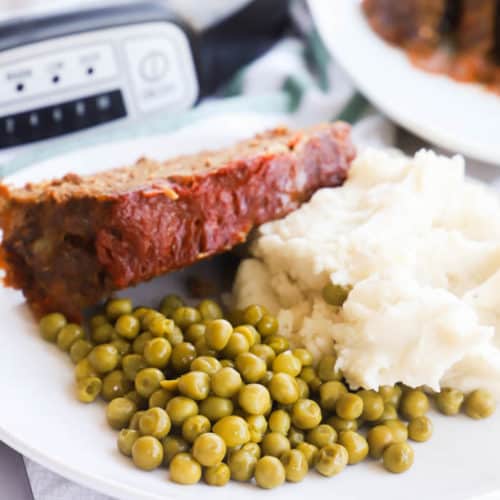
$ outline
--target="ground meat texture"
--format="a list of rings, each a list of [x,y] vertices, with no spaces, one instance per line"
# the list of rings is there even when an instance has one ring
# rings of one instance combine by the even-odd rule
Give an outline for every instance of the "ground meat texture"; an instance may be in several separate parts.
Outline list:
[[[363,0],[363,7],[369,23],[378,34],[391,43],[413,49],[425,49],[434,48],[441,40],[441,35],[444,28],[447,11],[447,0]]]
[[[80,319],[83,309],[100,301],[116,290],[125,288],[229,249],[244,241],[252,227],[283,216],[297,208],[321,187],[340,185],[344,180],[355,151],[350,139],[350,127],[343,123],[316,126],[299,132],[280,128],[264,133],[225,150],[180,157],[161,163],[143,159],[135,165],[85,177],[70,174],[58,180],[16,188],[0,185],[0,226],[3,231],[0,265],[6,272],[5,284],[22,291],[37,316],[51,311],[61,311],[74,320]]]
[[[456,35],[458,46],[461,50],[472,51],[486,54],[493,50],[495,43],[495,27],[497,18],[498,6],[498,0],[461,0],[459,18]]]

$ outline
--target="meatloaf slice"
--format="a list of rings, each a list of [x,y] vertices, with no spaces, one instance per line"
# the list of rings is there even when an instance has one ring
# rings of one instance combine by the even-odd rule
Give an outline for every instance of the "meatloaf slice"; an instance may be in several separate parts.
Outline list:
[[[316,126],[299,132],[278,128],[224,150],[179,157],[162,163],[141,158],[134,166],[116,169],[86,177],[70,174],[59,180],[15,188],[0,184],[0,226],[3,231],[0,266],[6,271],[5,284],[22,291],[36,315],[59,310],[74,320],[80,319],[83,307],[95,304],[115,291],[189,265],[199,260],[227,250],[244,241],[252,227],[285,215],[307,201],[319,187],[340,185],[356,152],[350,140],[350,127],[342,122]]]
[[[446,0],[363,0],[363,8],[370,24],[374,30],[388,42],[408,48],[421,50],[435,47],[440,41],[448,10]]]

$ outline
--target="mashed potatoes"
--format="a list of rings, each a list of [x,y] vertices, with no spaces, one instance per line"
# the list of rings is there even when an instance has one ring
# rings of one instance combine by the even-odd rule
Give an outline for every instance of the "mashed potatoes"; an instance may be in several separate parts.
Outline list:
[[[500,201],[494,193],[465,179],[463,158],[443,158],[429,151],[420,151],[413,159],[382,151],[367,151],[354,162],[347,182],[343,187],[318,191],[309,203],[282,220],[263,225],[251,247],[252,258],[242,262],[235,283],[233,297],[237,308],[259,302],[278,315],[282,331],[294,344],[307,346],[315,355],[336,349],[339,365],[352,387],[376,388],[380,385],[390,385],[400,381],[412,386],[427,385],[434,389],[447,385],[467,392],[479,387],[491,389],[500,400]],[[328,282],[353,287],[341,310],[337,310],[322,299],[321,290]]]

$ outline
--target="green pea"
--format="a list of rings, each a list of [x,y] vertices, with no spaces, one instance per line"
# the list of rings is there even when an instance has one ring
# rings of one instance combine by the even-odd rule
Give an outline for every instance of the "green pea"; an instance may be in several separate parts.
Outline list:
[[[73,344],[78,340],[84,339],[85,335],[83,330],[80,326],[76,324],[70,323],[62,327],[57,335],[57,344],[59,348],[63,351],[68,352]]]
[[[221,308],[219,304],[213,300],[205,299],[198,304],[198,309],[200,313],[203,320],[213,320],[220,319],[224,316]]]
[[[164,376],[162,372],[157,368],[147,368],[138,372],[135,379],[135,389],[141,396],[145,398],[150,398],[151,394],[160,388],[160,382],[164,380]]]
[[[137,409],[135,404],[130,400],[123,397],[119,397],[112,400],[108,405],[106,411],[106,417],[109,425],[114,429],[120,430],[121,429],[127,427],[132,417]]]
[[[410,420],[410,419],[425,415],[429,409],[429,401],[427,396],[422,391],[418,390],[410,390],[403,394],[400,404],[400,411],[404,418]]]
[[[486,390],[480,389],[470,393],[465,399],[464,406],[465,413],[470,417],[474,419],[481,419],[486,418],[492,415],[496,408],[496,403],[492,393]]]
[[[419,442],[424,442],[430,439],[432,435],[433,429],[432,423],[428,417],[424,416],[419,416],[409,421],[408,427],[408,435],[409,439]]]
[[[197,437],[194,441],[192,451],[193,457],[202,465],[208,467],[217,465],[222,461],[226,453],[226,444],[222,438],[218,434],[210,432],[205,432]]]
[[[240,389],[238,396],[238,402],[241,408],[247,413],[253,415],[265,415],[270,411],[272,404],[270,393],[266,387],[260,384],[248,384]]]
[[[197,354],[195,347],[190,343],[186,342],[182,342],[173,347],[172,352],[170,358],[170,364],[174,371],[178,373],[184,373],[188,371],[192,361],[196,358]]]
[[[347,300],[348,295],[350,291],[350,288],[335,284],[329,283],[322,289],[322,297],[328,304],[339,307]]]
[[[348,389],[342,382],[338,381],[330,381],[321,384],[319,391],[320,397],[320,405],[325,411],[332,412],[334,411],[338,400],[341,396],[348,393]]]
[[[263,318],[266,313],[265,309],[258,305],[252,305],[244,309],[242,316],[245,323],[249,324],[254,326],[258,324],[261,319]]]
[[[168,435],[163,439],[164,459],[166,465],[168,465],[171,461],[177,454],[182,453],[188,452],[190,448],[190,444],[181,437],[177,436]]]
[[[167,404],[174,396],[174,394],[162,388],[160,388],[152,393],[148,400],[148,404],[149,408],[158,407],[165,408]]]
[[[336,403],[335,410],[339,417],[348,420],[352,420],[356,419],[362,415],[363,411],[363,400],[360,396],[351,393],[347,393],[340,396]]]
[[[206,416],[202,415],[192,415],[185,420],[182,425],[182,435],[185,440],[190,443],[195,442],[196,438],[202,434],[210,432],[211,428],[210,420]]]
[[[201,323],[194,323],[188,327],[185,333],[185,339],[192,344],[196,344],[196,342],[205,337],[206,325]]]
[[[251,415],[246,417],[246,419],[250,435],[250,440],[254,443],[260,443],[262,440],[266,432],[268,427],[268,423],[266,419],[263,415]]]
[[[178,326],[182,329],[186,329],[192,324],[201,322],[201,315],[199,311],[192,307],[182,306],[173,311],[172,318],[176,324]]]
[[[145,360],[150,366],[158,368],[165,368],[170,360],[173,350],[171,345],[167,339],[160,337],[155,337],[145,343],[143,355]]]
[[[350,464],[355,464],[365,459],[369,451],[369,447],[367,442],[365,438],[361,435],[353,431],[344,431],[339,434],[338,439],[338,443],[344,447],[347,451],[349,457],[348,462]]]
[[[118,352],[119,356],[121,357],[126,355],[129,354],[131,347],[130,343],[123,339],[115,339],[110,342],[110,345],[114,346]]]
[[[345,446],[338,444],[329,444],[321,449],[318,453],[315,462],[315,468],[320,474],[327,477],[331,477],[338,474],[344,470],[349,461],[349,453]]]
[[[304,430],[308,430],[313,428],[320,424],[322,417],[321,409],[315,401],[308,399],[300,399],[294,403],[292,410],[292,422],[295,427]]]
[[[335,429],[339,433],[343,431],[358,431],[358,420],[349,420],[343,419],[337,416],[330,416],[326,421],[326,423]]]
[[[167,337],[173,333],[175,328],[175,324],[172,319],[168,319],[162,315],[153,317],[149,320],[148,325],[148,331],[151,332],[154,337]]]
[[[297,446],[305,441],[305,437],[304,432],[297,429],[293,427],[291,427],[288,433],[288,438],[292,447],[294,448],[299,447]]]
[[[160,466],[163,461],[164,456],[163,447],[160,441],[156,438],[152,436],[140,436],[134,443],[132,447],[132,458],[135,465],[139,468],[145,470],[153,470]]]
[[[268,369],[272,367],[272,364],[276,356],[274,350],[269,346],[265,344],[255,344],[250,347],[250,352],[260,358],[265,362]]]
[[[312,366],[313,360],[312,354],[307,350],[302,348],[297,348],[292,351],[293,355],[301,362],[302,367],[305,367]]]
[[[393,435],[393,443],[400,443],[406,441],[408,438],[408,431],[407,427],[405,423],[399,420],[388,420],[384,422],[384,425],[390,429]]]
[[[112,325],[108,323],[103,324],[99,325],[92,329],[91,334],[91,340],[96,344],[102,344],[109,343],[112,339],[115,330]]]
[[[219,360],[213,356],[199,356],[193,360],[190,366],[190,371],[201,371],[206,373],[210,375],[213,375],[219,371],[222,367],[222,366]]]
[[[132,448],[134,443],[140,436],[137,430],[129,429],[121,429],[118,435],[117,444],[118,450],[124,455],[128,457],[132,457]]]
[[[305,442],[302,442],[298,444],[296,449],[302,453],[306,459],[309,467],[314,467],[317,461],[319,451],[317,447],[309,443]]]
[[[118,334],[123,337],[130,340],[136,338],[140,331],[140,322],[136,317],[131,314],[125,314],[118,318],[115,324],[115,329]]]
[[[116,348],[110,344],[102,344],[93,348],[87,358],[92,368],[98,372],[103,374],[112,371],[117,367],[120,360],[119,358],[119,354]]]
[[[42,337],[46,340],[51,342],[55,342],[57,338],[59,332],[67,323],[66,318],[62,314],[58,313],[52,313],[43,317],[40,321],[39,326],[41,333]]]
[[[378,391],[384,402],[385,403],[389,403],[396,408],[400,407],[399,406],[400,400],[402,396],[402,389],[397,385],[393,386],[381,386]]]
[[[104,324],[109,324],[108,320],[106,316],[102,314],[98,314],[91,317],[89,323],[91,329],[94,329]]]
[[[106,313],[107,317],[111,320],[116,320],[119,316],[123,315],[132,314],[132,302],[128,299],[111,299],[106,305]]]
[[[389,472],[398,473],[404,472],[410,468],[413,464],[414,458],[414,454],[413,450],[409,444],[405,442],[392,444],[386,448],[383,454],[383,460],[384,466]]]
[[[307,442],[311,443],[320,449],[337,441],[337,433],[335,429],[329,425],[326,424],[322,424],[312,429],[307,432],[306,438]]]
[[[233,332],[230,337],[225,347],[222,352],[222,355],[226,358],[235,360],[239,354],[244,353],[249,351],[250,345],[245,335],[237,332]]]
[[[132,387],[132,383],[126,378],[124,372],[120,370],[114,370],[104,376],[102,383],[102,387],[101,394],[105,401],[110,401],[118,397],[126,396],[124,395],[129,392]]]
[[[82,339],[78,339],[72,344],[69,352],[72,362],[76,364],[86,357],[89,354],[93,347],[91,343],[86,340]]]
[[[322,382],[326,382],[334,380],[342,380],[342,375],[341,371],[336,368],[337,358],[335,355],[325,355],[320,359],[317,370],[318,375]]]
[[[211,378],[211,390],[215,395],[226,398],[230,398],[238,393],[243,384],[240,373],[233,368],[229,367],[224,367],[214,374]]]
[[[230,469],[228,465],[224,463],[221,463],[211,467],[205,468],[204,475],[204,479],[207,484],[211,486],[224,486],[229,482],[230,478]]]
[[[208,346],[213,349],[217,351],[221,351],[227,344],[233,332],[233,328],[231,324],[227,321],[223,319],[217,319],[209,322],[206,326],[205,337],[207,341]]]
[[[180,393],[190,398],[198,401],[204,399],[208,396],[210,389],[210,378],[207,373],[199,371],[191,371],[179,377],[178,385],[178,389]]]
[[[237,446],[242,445],[250,441],[250,434],[247,422],[242,417],[232,415],[221,418],[213,427],[213,431],[221,436],[224,440],[227,446],[231,448]]]
[[[184,302],[179,296],[174,294],[171,294],[164,297],[161,303],[160,307],[160,311],[166,316],[171,317],[174,311],[179,308],[184,306]]]
[[[249,352],[245,352],[238,355],[235,360],[235,366],[242,376],[246,383],[253,383],[257,382],[262,379],[266,372],[266,363],[260,358],[256,355]]]
[[[384,425],[377,425],[369,430],[367,434],[367,440],[369,447],[369,452],[371,457],[377,459],[381,458],[385,449],[394,442],[393,434],[392,430],[388,427]]]
[[[199,408],[196,402],[191,399],[187,398],[183,396],[176,396],[170,400],[167,404],[166,410],[171,420],[173,425],[178,426],[182,426],[185,420],[190,417],[199,413]]]
[[[148,367],[147,363],[143,356],[138,354],[127,354],[122,359],[122,368],[124,372],[126,377],[131,381],[135,381],[136,376],[138,372]]]
[[[292,376],[296,377],[301,373],[302,367],[300,360],[293,355],[291,351],[286,351],[277,355],[274,361],[272,366],[275,373],[284,372],[282,373],[287,373]]]
[[[285,337],[278,335],[271,335],[265,338],[265,343],[272,348],[275,354],[279,354],[289,349],[290,347],[289,341]]]
[[[464,394],[457,390],[450,388],[445,388],[435,395],[435,399],[436,405],[439,411],[445,415],[451,416],[459,413],[464,400]]]
[[[361,398],[363,402],[363,410],[361,416],[362,419],[366,421],[373,422],[379,420],[382,415],[384,411],[384,403],[383,399],[379,394],[374,391],[368,390],[361,390],[356,394]]]
[[[279,328],[279,324],[277,318],[269,314],[264,314],[260,320],[256,324],[257,329],[262,336],[265,337],[270,335],[274,335],[278,332]]]
[[[271,456],[264,456],[258,460],[255,469],[255,479],[258,486],[265,489],[271,489],[279,486],[285,482],[286,475],[285,468],[278,458]]]
[[[208,396],[207,398],[200,402],[199,409],[201,414],[207,417],[210,421],[215,422],[226,416],[232,415],[234,408],[233,402],[229,399],[216,396]]]
[[[169,416],[165,410],[157,407],[153,407],[144,412],[140,418],[139,423],[139,430],[142,435],[149,435],[159,439],[164,438],[170,432],[171,426],[171,421]]]
[[[286,436],[290,430],[291,424],[291,417],[286,411],[282,410],[275,410],[270,414],[268,422],[269,428],[272,432],[280,433]]]
[[[84,403],[90,403],[94,401],[100,393],[102,388],[102,381],[97,377],[85,377],[87,378],[80,379],[77,383],[77,396],[78,400]]]

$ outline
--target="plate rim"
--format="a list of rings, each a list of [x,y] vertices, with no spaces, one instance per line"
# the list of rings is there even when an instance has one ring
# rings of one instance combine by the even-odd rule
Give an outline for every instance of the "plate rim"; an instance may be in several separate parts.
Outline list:
[[[457,152],[474,159],[485,162],[496,167],[500,167],[500,147],[496,149],[490,146],[486,149],[482,145],[447,132],[445,127],[434,126],[430,118],[427,125],[422,125],[419,120],[412,119],[386,101],[369,84],[367,79],[361,78],[350,64],[348,55],[337,49],[334,44],[330,42],[331,30],[328,30],[328,16],[324,15],[325,5],[329,5],[323,0],[307,0],[315,23],[325,45],[345,72],[350,76],[355,84],[370,101],[393,121],[434,145],[440,146],[452,153]],[[437,78],[445,78],[449,84],[461,88],[467,87],[474,92],[485,92],[489,95],[493,93],[482,90],[479,84],[469,83],[461,83],[443,75],[429,73],[412,66],[410,61],[405,57],[407,69],[410,76],[416,72],[426,75],[426,79]],[[342,5],[348,17],[360,6],[362,0],[340,0],[337,5]],[[371,31],[367,23],[362,31],[372,33],[374,43],[382,42],[386,47],[387,51],[397,49],[381,39]],[[357,25],[348,18],[345,24]],[[353,39],[358,30],[352,29]]]

